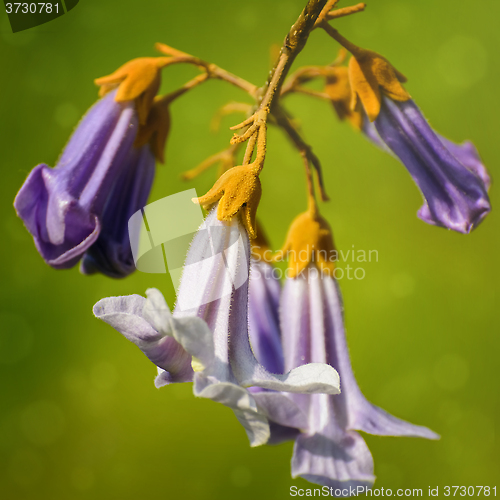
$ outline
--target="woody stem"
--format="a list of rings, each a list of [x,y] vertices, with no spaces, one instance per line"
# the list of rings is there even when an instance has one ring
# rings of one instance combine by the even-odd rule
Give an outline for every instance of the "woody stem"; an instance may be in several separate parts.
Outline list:
[[[304,47],[311,32],[314,28],[316,22],[328,1],[326,0],[308,0],[307,4],[286,36],[285,41],[280,51],[280,54],[272,70],[268,79],[260,92],[262,96],[255,117],[259,117],[262,122],[254,133],[262,134],[266,134],[266,130],[265,125],[267,121],[267,116],[272,110],[279,98],[283,83],[296,57]],[[259,140],[259,143],[264,145],[264,149],[257,148],[257,155],[262,164],[258,167],[260,172],[265,156],[265,137]],[[246,145],[248,149],[253,149],[254,145],[250,143]],[[244,155],[250,157],[250,151]]]
[[[286,37],[278,58],[265,85],[262,99],[260,103],[260,109],[270,112],[276,96],[279,96],[280,90],[284,80],[288,73],[292,64],[297,56],[304,47],[310,34],[314,27],[315,23],[326,4],[328,0],[309,0],[299,17],[292,27]]]

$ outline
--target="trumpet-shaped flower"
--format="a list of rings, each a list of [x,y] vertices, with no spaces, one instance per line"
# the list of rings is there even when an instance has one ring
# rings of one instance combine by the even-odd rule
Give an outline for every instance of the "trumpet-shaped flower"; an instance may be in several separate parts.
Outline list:
[[[381,111],[374,123],[377,132],[384,144],[402,161],[422,193],[425,201],[418,213],[419,218],[428,223],[468,234],[484,219],[491,209],[489,198],[487,193],[490,181],[487,171],[482,164],[475,148],[471,143],[457,145],[435,133],[412,100],[397,102],[384,96]]]
[[[71,268],[97,240],[102,230],[102,215],[118,178],[130,172],[123,172],[124,166],[134,167],[131,156],[138,125],[136,113],[132,103],[121,104],[116,102],[113,91],[97,102],[82,119],[62,154],[56,167],[52,169],[43,163],[32,170],[16,197],[14,204],[17,213],[33,236],[37,249],[48,264],[58,269]],[[116,204],[127,202],[121,198]]]
[[[368,486],[374,481],[372,456],[366,444],[357,431],[363,431],[371,434],[395,436],[412,436],[433,439],[439,437],[425,427],[417,426],[400,420],[368,402],[357,385],[350,362],[344,327],[342,301],[338,285],[327,268],[323,272],[310,260],[311,252],[306,269],[294,277],[286,279],[280,301],[280,318],[281,338],[285,371],[312,362],[329,364],[339,372],[341,379],[341,391],[339,395],[316,394],[306,395],[288,394],[287,415],[281,417],[278,425],[271,425],[272,433],[271,442],[287,439],[295,439],[292,463],[292,476],[304,478],[312,482],[337,488]],[[268,402],[263,398],[258,404],[265,410]],[[293,242],[296,238],[292,233],[287,238]],[[295,232],[298,228],[292,224],[290,232]],[[276,358],[281,360],[281,353],[277,352]],[[317,233],[326,229],[317,227]],[[331,240],[327,248],[334,246]]]
[[[245,428],[253,446],[265,443],[269,437],[268,417],[280,420],[280,414],[274,414],[275,405],[266,412],[262,410],[248,388],[252,387],[289,392],[338,394],[338,373],[330,366],[318,362],[298,367],[284,374],[273,374],[257,361],[250,345],[248,327],[248,282],[250,259],[248,234],[235,216],[231,222],[219,221],[214,207],[196,234],[188,253],[178,293],[178,299],[173,315],[158,291],[150,292],[141,312],[137,298],[107,298],[95,305],[94,311],[96,315],[109,323],[140,347],[143,351],[160,369],[156,382],[157,386],[171,382],[174,372],[193,380],[195,395],[215,400],[231,408]],[[186,363],[185,353],[193,357],[195,371],[191,374]],[[178,345],[167,342],[166,337],[173,337]],[[278,404],[277,413],[284,412]]]
[[[33,169],[16,197],[14,204],[17,213],[33,236],[37,249],[48,264],[59,269],[71,268],[85,255],[81,267],[82,273],[100,272],[112,277],[123,277],[135,270],[131,244],[127,230],[129,217],[145,205],[150,192],[155,172],[155,157],[163,163],[164,148],[170,126],[169,101],[165,98],[154,98],[160,84],[160,69],[167,64],[169,58],[142,58],[127,63],[111,75],[95,80],[101,87],[101,98],[84,116],[68,143],[55,168],[42,164]]]
[[[364,440],[356,431],[363,431],[371,434],[391,436],[409,436],[435,439],[439,437],[428,429],[399,420],[366,400],[358,386],[352,370],[344,330],[342,301],[339,288],[334,278],[320,274],[316,268],[310,267],[304,275],[286,280],[281,301],[281,327],[283,334],[283,345],[286,371],[305,362],[319,362],[328,363],[338,370],[341,378],[341,394],[336,396],[318,394],[302,397],[291,396],[307,417],[308,424],[295,441],[292,463],[292,477],[299,476],[316,483],[337,487],[348,485],[370,485],[374,482],[373,469],[373,460]]]
[[[424,204],[418,212],[418,217],[427,223],[447,228],[463,233],[469,233],[484,219],[491,209],[488,192],[490,181],[489,176],[473,145],[469,143],[459,146],[435,133],[402,85],[407,79],[393,67],[386,59],[372,51],[355,48],[349,64],[349,73],[352,92],[351,108],[355,109],[361,103],[366,114],[362,130],[376,144],[384,149],[388,148],[401,160],[419,188],[424,198]]]

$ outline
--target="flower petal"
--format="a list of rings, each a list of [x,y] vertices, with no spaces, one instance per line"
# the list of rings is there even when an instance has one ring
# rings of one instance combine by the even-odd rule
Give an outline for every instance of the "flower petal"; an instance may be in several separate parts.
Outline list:
[[[294,440],[300,435],[300,431],[298,429],[284,426],[275,423],[271,421],[269,423],[270,432],[271,434],[266,444],[271,445],[275,445],[280,444],[287,441]]]
[[[305,393],[309,394],[316,393],[339,394],[339,375],[332,366],[321,363],[312,363],[295,368],[282,375],[271,373],[258,363],[250,346],[247,329],[247,283],[233,292],[232,313],[229,317],[230,342],[229,343],[231,367],[240,385],[247,387],[256,386],[277,391]]]
[[[193,372],[191,365],[191,357],[174,338],[166,336],[152,325],[143,312],[147,303],[146,298],[136,295],[121,297],[112,297],[103,299],[96,304],[93,309],[95,316],[112,326],[129,340],[137,345],[152,362],[169,373],[168,380],[172,382],[186,382],[192,380]]]
[[[307,429],[308,425],[307,417],[300,407],[285,394],[283,393],[267,391],[259,391],[257,392],[251,391],[253,396],[262,412],[268,419],[283,426],[299,429]]]
[[[248,312],[249,334],[251,347],[258,361],[268,370],[272,373],[284,373],[283,355],[281,343],[281,337],[279,325],[279,300],[281,289],[280,282],[273,273],[273,267],[268,263],[251,259],[248,304]]]
[[[367,401],[359,388],[354,376],[351,365],[348,348],[345,337],[343,314],[343,306],[338,283],[330,278],[323,278],[323,291],[328,313],[328,327],[332,333],[331,336],[332,340],[328,355],[330,360],[337,368],[340,374],[342,382],[342,394],[338,397],[343,399],[343,405],[347,409],[348,419],[348,428],[358,430],[377,435],[406,436],[420,437],[430,439],[439,439],[438,435],[425,427],[408,423],[393,416]]]
[[[201,373],[195,373],[194,384],[193,388],[195,396],[211,399],[231,408],[247,433],[252,447],[258,446],[266,443],[270,435],[269,425],[266,417],[258,409],[256,401],[248,391],[238,385],[228,382],[221,382],[212,376],[207,377]]]
[[[136,268],[132,250],[132,245],[138,246],[138,241],[132,241],[128,229],[128,222],[131,216],[145,206],[150,193],[155,173],[155,160],[148,145],[138,150],[134,149],[122,167],[122,172],[112,188],[101,218],[102,227],[98,239],[86,252],[81,264],[81,271],[85,274],[91,274],[99,272],[114,278],[122,278],[132,273]]]
[[[466,141],[461,144],[457,144],[438,134],[436,134],[449,152],[463,165],[469,170],[476,174],[483,182],[487,190],[491,187],[491,179],[488,171],[482,162],[481,158],[476,148],[472,142]]]
[[[372,485],[375,479],[373,472],[373,461],[370,451],[361,436],[354,432],[346,432],[334,439],[321,434],[306,435],[302,434],[296,440],[292,460],[292,478],[300,477],[317,484],[340,489],[362,486],[368,488]]]
[[[482,166],[468,167],[460,163],[458,159],[464,159],[463,149],[456,145],[450,152],[446,146],[446,141],[435,134],[413,101],[396,102],[384,97],[382,111],[375,122],[379,135],[403,163],[422,192],[425,202],[417,215],[426,222],[467,234],[478,225],[491,210],[487,189],[487,177]],[[467,153],[466,158],[469,165],[471,156]]]

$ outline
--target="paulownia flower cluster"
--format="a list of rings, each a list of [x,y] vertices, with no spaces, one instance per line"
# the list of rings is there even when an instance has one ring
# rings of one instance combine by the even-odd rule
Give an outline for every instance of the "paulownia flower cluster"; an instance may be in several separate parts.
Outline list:
[[[134,250],[138,242],[129,236],[128,220],[146,205],[155,176],[156,162],[164,163],[165,144],[171,127],[170,103],[211,78],[225,81],[243,90],[253,103],[230,103],[220,113],[245,112],[246,118],[232,128],[235,132],[227,149],[213,155],[183,177],[190,180],[214,164],[220,164],[218,179],[205,195],[193,200],[209,211],[187,253],[175,307],[171,311],[160,291],[152,288],[145,295],[104,298],[94,306],[94,314],[133,342],[157,367],[156,387],[177,383],[192,383],[195,396],[211,399],[230,408],[244,428],[252,446],[293,440],[292,476],[331,487],[372,486],[374,478],[373,458],[359,431],[383,436],[408,436],[436,439],[437,435],[429,429],[400,420],[369,402],[358,387],[351,365],[346,340],[341,293],[329,255],[335,250],[331,227],[320,211],[315,192],[317,188],[322,201],[328,201],[320,163],[283,104],[287,95],[298,92],[327,101],[337,115],[381,149],[400,159],[424,197],[418,216],[426,223],[468,234],[482,222],[491,209],[488,194],[491,180],[473,143],[457,144],[434,132],[404,86],[407,78],[383,56],[355,45],[329,23],[364,10],[364,4],[336,9],[338,0],[310,0],[289,32],[267,82],[260,88],[215,65],[160,43],[155,46],[163,55],[131,60],[109,75],[95,80],[100,89],[99,98],[79,123],[54,168],[41,164],[32,169],[13,203],[43,259],[55,269],[67,269],[79,263],[83,274],[101,273],[118,279],[135,271]],[[292,221],[283,249],[273,254],[256,217],[263,188],[260,175],[265,163],[268,125],[276,126],[290,138],[305,166],[308,208]],[[330,65],[302,67],[289,75],[292,64],[314,30],[322,30],[342,46],[337,57]],[[159,95],[162,72],[177,64],[191,64],[201,73],[171,94]],[[273,273],[273,261],[288,260],[287,277],[282,284]],[[323,92],[312,90],[307,83],[316,79],[324,84]]]

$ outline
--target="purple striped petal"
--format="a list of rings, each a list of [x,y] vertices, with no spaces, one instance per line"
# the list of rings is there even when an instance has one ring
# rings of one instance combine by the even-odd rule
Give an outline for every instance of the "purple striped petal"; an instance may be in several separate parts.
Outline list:
[[[214,361],[214,351],[212,335],[211,331],[203,320],[195,316],[179,317],[172,315],[168,306],[162,294],[156,289],[147,289],[147,299],[143,311],[143,315],[154,327],[159,332],[164,335],[172,336],[189,354],[197,359],[203,365],[205,370],[210,371]]]
[[[251,259],[248,304],[248,312],[249,334],[251,346],[257,360],[271,373],[284,373],[284,367],[278,311],[281,288],[280,281],[273,273],[273,267],[268,263]]]
[[[476,148],[472,142],[466,141],[461,144],[457,144],[438,134],[437,134],[441,142],[456,159],[469,170],[477,175],[483,182],[487,190],[489,190],[491,183],[491,179],[488,171],[482,162],[481,158]]]
[[[367,488],[371,487],[375,479],[373,471],[373,460],[370,452],[365,442],[358,433],[350,431],[345,432],[340,431],[338,435],[333,438],[320,434],[307,435],[302,433],[295,441],[292,462],[292,478],[301,477],[313,483],[330,487],[344,489],[362,487]]]
[[[92,274],[98,272],[114,278],[124,277],[132,273],[136,268],[133,256],[128,228],[128,222],[131,216],[146,205],[151,189],[155,173],[155,160],[148,145],[138,150],[133,149],[122,167],[122,172],[116,181],[110,193],[101,217],[101,229],[98,239],[86,252],[81,263],[81,272],[85,274]]]
[[[437,439],[437,435],[425,427],[417,426],[398,419],[368,402],[359,389],[352,370],[345,336],[342,301],[338,285],[333,278],[320,274],[316,268],[309,267],[306,272],[296,278],[286,280],[282,294],[280,313],[285,366],[286,370],[311,362],[329,363],[339,372],[342,392],[335,396],[325,394],[303,395],[291,394],[287,395],[307,416],[307,426],[299,428],[302,432],[296,440],[292,462],[292,477],[299,476],[318,484],[342,488],[353,486],[370,486],[373,482],[373,461],[364,440],[354,431],[359,430],[377,435],[411,436]],[[293,427],[292,419],[285,416],[278,424]]]
[[[382,150],[394,156],[392,152],[380,137],[374,123],[369,120],[363,109],[362,113],[363,113],[362,131],[366,138],[373,144]]]
[[[314,269],[310,268],[308,275],[286,280],[281,301],[283,339],[285,358],[285,368],[289,369],[300,364],[313,361],[320,362],[327,362],[338,370],[341,380],[341,394],[333,398],[335,410],[335,418],[342,427],[353,430],[359,430],[376,435],[410,436],[434,439],[439,438],[436,434],[424,427],[411,424],[396,418],[368,402],[359,389],[352,370],[345,335],[342,300],[338,284],[333,278],[321,275]]]
[[[292,440],[294,440],[300,435],[300,431],[298,429],[280,425],[273,422],[269,421],[270,436],[266,444],[271,445],[275,445]]]
[[[489,184],[489,177],[484,167],[478,159],[477,152],[466,145],[450,147],[449,141],[438,136],[431,128],[413,101],[396,102],[384,96],[381,113],[374,122],[379,135],[385,144],[399,157],[422,192],[425,201],[417,215],[427,223],[443,227],[467,234],[476,227],[491,210],[487,189]]]
[[[148,317],[147,311],[151,306],[147,299],[137,295],[105,298],[95,304],[93,311],[96,317],[106,322],[139,347],[144,354],[154,363],[167,372],[163,377],[163,384],[175,382],[190,382],[193,378],[193,371],[191,365],[191,356],[173,336],[169,325],[175,321],[166,319],[166,325],[160,330],[153,325]]]
[[[252,390],[252,394],[258,405],[262,413],[271,421],[282,426],[298,429],[307,429],[308,425],[307,415],[302,410],[287,394],[279,392],[260,390],[257,393]]]

